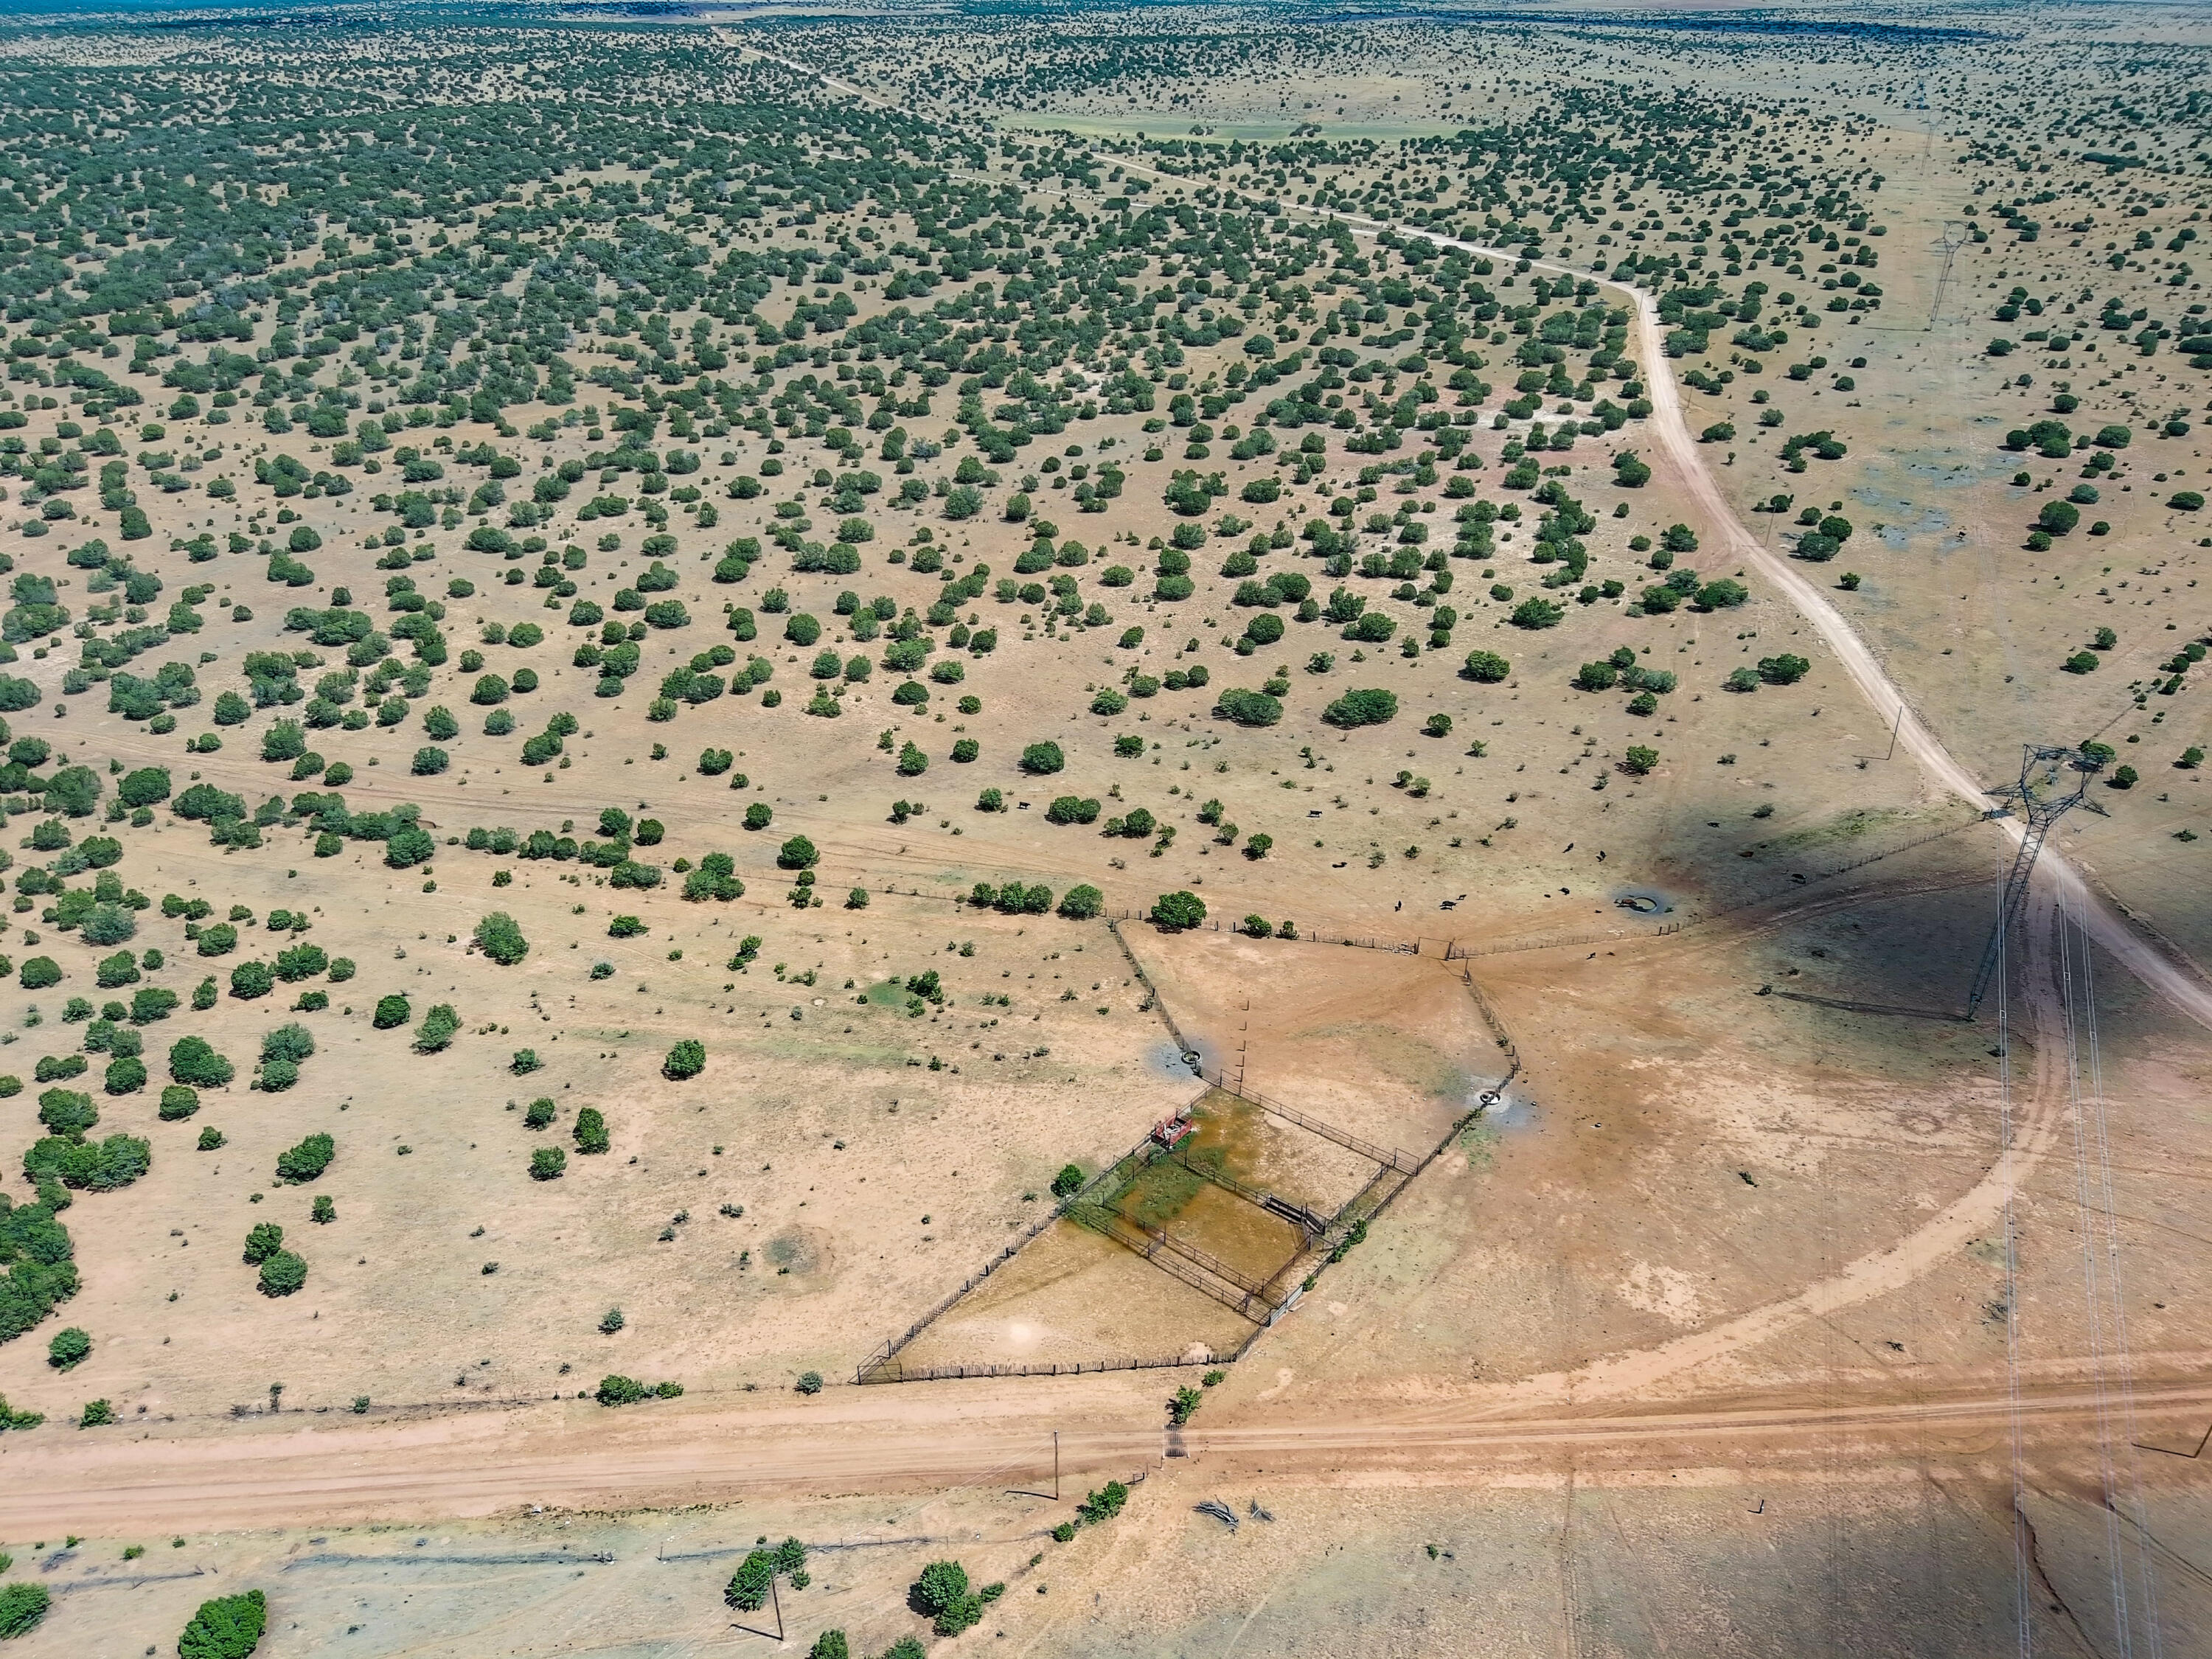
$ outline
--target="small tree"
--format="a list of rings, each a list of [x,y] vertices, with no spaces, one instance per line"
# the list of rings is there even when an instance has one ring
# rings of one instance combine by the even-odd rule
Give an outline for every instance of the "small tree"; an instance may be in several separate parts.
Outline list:
[[[703,1068],[706,1062],[706,1051],[702,1043],[692,1039],[684,1039],[673,1046],[665,1059],[662,1069],[665,1076],[672,1080],[684,1080],[696,1076]]]
[[[301,726],[297,720],[281,720],[275,722],[264,735],[261,749],[261,758],[268,763],[288,763],[297,759],[307,751],[306,734]]]
[[[282,1249],[284,1236],[283,1228],[278,1224],[263,1222],[251,1229],[245,1241],[243,1260],[249,1265],[260,1265]]]
[[[1043,775],[1055,774],[1063,769],[1066,763],[1064,753],[1058,744],[1048,740],[1027,745],[1023,750],[1020,763],[1024,771],[1034,775]]]
[[[1152,908],[1151,920],[1167,931],[1178,931],[1200,926],[1204,921],[1206,913],[1203,902],[1187,890],[1159,896]]]
[[[440,1004],[433,1006],[417,1027],[414,1037],[413,1046],[417,1053],[438,1053],[449,1044],[459,1029],[460,1023],[457,1013],[451,1005]]]
[[[65,1370],[74,1368],[90,1354],[93,1344],[87,1332],[79,1328],[71,1327],[64,1329],[52,1338],[49,1346],[49,1365],[58,1370]]]
[[[1080,1165],[1071,1163],[1065,1165],[1055,1176],[1051,1184],[1051,1190],[1055,1198],[1066,1199],[1082,1189],[1086,1178]]]
[[[48,781],[44,792],[46,811],[76,817],[90,816],[96,808],[104,787],[104,781],[88,766],[66,767],[56,772]]]
[[[270,994],[276,982],[274,970],[270,964],[258,960],[241,963],[233,969],[229,977],[230,993],[233,997],[241,1000],[254,1000]]]
[[[1125,1505],[1128,1496],[1128,1488],[1123,1483],[1109,1480],[1103,1488],[1091,1492],[1083,1504],[1079,1506],[1079,1513],[1085,1522],[1093,1525],[1100,1524],[1116,1516]]]
[[[602,1154],[611,1150],[611,1137],[603,1115],[597,1109],[586,1107],[579,1111],[572,1133],[580,1152],[587,1154]]]
[[[1627,749],[1622,765],[1625,770],[1634,775],[1648,775],[1657,764],[1660,757],[1656,750],[1644,746],[1632,746]]]
[[[501,966],[513,966],[523,960],[531,947],[518,925],[509,914],[495,912],[482,918],[477,925],[474,934],[475,944],[490,960]]]
[[[1326,706],[1322,718],[1329,724],[1345,728],[1383,724],[1394,718],[1397,711],[1397,700],[1394,693],[1377,689],[1352,690]]]
[[[280,1249],[262,1262],[258,1277],[258,1288],[264,1296],[275,1297],[293,1294],[304,1286],[307,1275],[307,1265],[301,1255]]]
[[[0,1639],[10,1639],[29,1633],[44,1620],[51,1606],[51,1594],[45,1585],[18,1580],[0,1587]]]
[[[403,869],[423,863],[434,855],[435,843],[428,832],[415,825],[410,824],[393,832],[386,841],[386,864],[392,868]]]
[[[1565,614],[1563,606],[1538,597],[1531,597],[1516,606],[1510,618],[1513,625],[1529,631],[1552,628],[1563,619]]]
[[[726,1588],[726,1602],[736,1611],[755,1612],[767,1603],[776,1571],[773,1553],[758,1547],[747,1553]]]
[[[99,1121],[100,1110],[88,1094],[59,1088],[46,1090],[40,1097],[39,1121],[55,1135],[79,1138]]]
[[[295,1023],[290,1023],[265,1034],[262,1042],[261,1056],[264,1062],[278,1060],[296,1063],[313,1055],[317,1051],[313,1038],[306,1028]]]
[[[810,868],[819,861],[818,851],[810,839],[803,836],[793,836],[781,845],[776,860],[780,868],[794,871]]]
[[[939,1561],[927,1565],[911,1589],[911,1601],[917,1609],[932,1617],[937,1635],[953,1637],[976,1623],[981,1618],[982,1601],[971,1590],[969,1577],[957,1561]]]
[[[543,1182],[556,1179],[564,1175],[568,1156],[564,1150],[557,1147],[540,1147],[532,1152],[529,1165],[529,1174],[533,1180]]]
[[[406,1024],[411,1017],[411,1007],[408,1000],[404,994],[393,994],[380,998],[374,1007],[372,1025],[378,1030],[390,1030]]]
[[[1082,920],[1095,918],[1103,910],[1103,895],[1097,887],[1085,884],[1079,884],[1069,890],[1060,901],[1059,914],[1066,919]]]
[[[1264,692],[1225,688],[1218,696],[1214,713],[1242,726],[1269,726],[1279,723],[1285,708],[1279,699]]]
[[[325,1133],[317,1133],[307,1135],[300,1142],[280,1155],[276,1166],[278,1179],[294,1184],[304,1184],[318,1179],[327,1169],[336,1156],[334,1137]]]
[[[258,1646],[266,1627],[266,1606],[264,1593],[258,1589],[238,1595],[212,1599],[203,1602],[180,1636],[178,1649],[179,1659],[247,1659]]]
[[[1732,579],[1722,578],[1698,588],[1695,603],[1706,611],[1740,607],[1748,600],[1748,589]]]

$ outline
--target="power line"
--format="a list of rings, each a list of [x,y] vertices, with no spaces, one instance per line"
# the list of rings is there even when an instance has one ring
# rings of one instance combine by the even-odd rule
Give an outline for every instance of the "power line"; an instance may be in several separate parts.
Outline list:
[[[2155,1579],[2136,1443],[2137,1437],[2117,1208],[2113,1193],[2107,1104],[2102,1091],[2100,1054],[2092,954],[2083,929],[2081,969],[2088,1062],[2087,1091],[2100,1180],[2099,1206],[2094,1219],[2105,1256],[2105,1283],[2109,1288],[2116,1352],[2121,1423],[2126,1443],[2126,1473],[2131,1495],[2141,1605],[2149,1653],[2156,1659],[2162,1654],[2162,1633],[2158,1615]]]
[[[2014,1558],[2014,1615],[2021,1659],[2030,1659],[2033,1636],[2031,1590],[2032,1537],[2025,1510],[2026,1489],[2023,1426],[2020,1379],[2021,1320],[2017,1287],[2016,1173],[2012,1116],[2010,1047],[2003,908],[2008,896],[2002,879],[1999,884],[1999,917],[1996,936],[1999,966],[1996,981],[1998,1002],[1999,1154],[2006,1167],[2002,1227],[2005,1291],[2008,1414],[2013,1486],[2012,1532]]]
[[[2000,963],[2007,933],[2025,902],[2034,865],[2051,828],[2066,811],[2079,805],[2102,814],[2103,809],[2087,797],[2087,782],[2102,768],[2103,761],[2083,750],[2071,747],[2025,744],[2018,783],[1988,792],[1994,796],[2015,801],[2027,824],[2004,885],[1998,914],[1967,999],[1966,1018],[1972,1020]],[[2052,793],[2063,770],[2075,773],[2075,781],[2069,793]]]
[[[2096,1252],[2098,1235],[2091,1203],[2081,1080],[2080,1028],[2074,960],[2074,929],[2062,894],[2058,902],[2058,958],[2065,1025],[2064,1064],[2073,1139],[2091,1380],[2095,1406],[2097,1448],[2106,1532],[2107,1571],[2117,1643],[2121,1659],[2133,1659],[2132,1630],[2112,1442],[2112,1425],[2106,1376],[2103,1300]]]

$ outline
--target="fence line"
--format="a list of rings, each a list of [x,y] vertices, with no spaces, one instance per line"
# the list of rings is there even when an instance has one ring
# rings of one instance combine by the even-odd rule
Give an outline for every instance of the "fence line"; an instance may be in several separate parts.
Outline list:
[[[1070,1219],[1091,1228],[1176,1279],[1249,1320],[1255,1320],[1252,1309],[1261,1288],[1256,1281],[1249,1281],[1205,1252],[1154,1229],[1139,1227],[1115,1212],[1100,1206]],[[1208,1282],[1208,1276],[1218,1277],[1224,1284]]]
[[[1509,1070],[1498,1086],[1501,1091],[1520,1069],[1520,1059],[1516,1044],[1510,1031],[1492,1003],[1474,978],[1471,969],[1463,964],[1462,970],[1462,981],[1474,1004],[1480,1016],[1492,1035],[1498,1047],[1507,1054],[1510,1062]]]
[[[1288,1294],[1278,1296],[1279,1286],[1306,1252],[1302,1251],[1257,1289],[1235,1298],[1206,1278],[1243,1290],[1253,1282],[1204,1251],[1162,1231],[1139,1227],[1091,1200],[1109,1181],[1125,1181],[1155,1154],[1149,1134],[1030,1227],[900,1335],[872,1352],[854,1371],[856,1384],[982,1377],[1079,1375],[1088,1372],[1234,1362],[1297,1302],[1330,1263],[1328,1254]],[[1211,1352],[1203,1363],[1175,1358],[907,1366],[896,1355],[933,1322],[1045,1230],[1080,1205],[1097,1211],[1097,1230],[1182,1281],[1250,1319],[1255,1299],[1266,1312],[1226,1362]],[[1522,1063],[1512,1034],[1464,963],[1461,977],[1486,1024],[1510,1059],[1509,1070],[1473,1107],[1457,1115],[1443,1138],[1421,1158],[1376,1145],[1229,1081],[1218,1069],[1211,1075],[1194,1066],[1201,1081],[1376,1161],[1377,1175],[1333,1215],[1314,1248],[1333,1253],[1357,1224],[1378,1218],[1401,1192],[1437,1159],[1519,1074]],[[1121,933],[1117,918],[1108,927],[1183,1054],[1194,1052],[1152,981]],[[1258,1203],[1255,1190],[1189,1164],[1188,1158],[1170,1152],[1188,1169]],[[1138,1235],[1141,1245],[1121,1236],[1124,1231]]]
[[[1118,920],[1109,920],[1108,929],[1140,984],[1145,988],[1151,1007],[1157,1012],[1176,1041],[1179,1054],[1188,1055],[1196,1052],[1168,1010],[1164,999],[1123,936]]]
[[[1378,1164],[1407,1170],[1417,1167],[1410,1154],[1372,1143],[1233,1082],[1218,1069],[1209,1075],[1202,1066],[1194,1068],[1200,1077],[1222,1091],[1244,1100]]]
[[[1661,923],[1648,931],[1620,927],[1510,938],[1488,943],[1462,944],[1455,938],[1443,939],[1444,960],[1634,939],[1666,937],[1718,917],[1773,901],[1799,889],[1822,883],[1957,833],[1984,820],[1977,816],[1864,855],[1814,874],[1793,876],[1789,885],[1723,902]],[[1375,937],[1351,937],[1296,929],[1295,921],[1285,924],[1271,935],[1286,941],[1373,950],[1392,954],[1423,956],[1431,939],[1393,940]],[[899,896],[933,899],[963,908],[969,902],[966,895],[925,892],[886,883],[874,890]],[[1119,940],[1119,922],[1150,920],[1150,911],[1118,906],[1103,913]],[[1192,931],[1245,933],[1242,922],[1211,917]],[[1138,975],[1152,988],[1140,967]]]
[[[880,1373],[864,1380],[877,1382],[895,1382],[981,1377],[1080,1376],[1109,1371],[1211,1366],[1228,1363],[1241,1355],[1249,1345],[1249,1337],[1234,1353],[1224,1356],[1209,1348],[1202,1359],[1182,1355],[1149,1358],[1123,1357],[1069,1362],[1018,1362],[910,1366],[894,1361],[886,1362]],[[1255,1327],[1255,1337],[1264,1327]]]
[[[1132,1160],[1139,1158],[1151,1139],[1149,1135],[1135,1147],[1109,1164],[1075,1193],[1060,1200],[1013,1242],[1006,1245],[978,1272],[968,1277],[958,1288],[944,1297],[900,1335],[885,1342],[863,1359],[855,1373],[855,1382],[869,1382],[872,1370],[887,1363],[929,1325],[1076,1205],[1082,1203]]]
[[[1224,1170],[1203,1166],[1192,1163],[1188,1155],[1178,1148],[1164,1155],[1200,1178],[1218,1186],[1258,1207],[1277,1215],[1286,1221],[1291,1218],[1272,1208],[1271,1204],[1281,1203],[1287,1208],[1293,1207],[1273,1194],[1262,1192],[1239,1181]],[[1298,1225],[1302,1232],[1312,1233],[1317,1231],[1301,1223],[1292,1223]]]

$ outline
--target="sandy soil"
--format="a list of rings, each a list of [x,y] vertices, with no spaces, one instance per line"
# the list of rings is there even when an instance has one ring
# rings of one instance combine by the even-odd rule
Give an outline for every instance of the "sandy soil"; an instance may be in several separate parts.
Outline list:
[[[1887,311],[1837,336],[1865,353],[1861,386],[1771,384],[1793,430],[1833,425],[1848,459],[1800,483],[1746,440],[1734,453],[1692,434],[1724,416],[1752,430],[1749,379],[1691,393],[1666,368],[1639,294],[1639,346],[1656,407],[1633,438],[1660,475],[1590,538],[1594,564],[1631,574],[1627,544],[1677,518],[1754,597],[1729,618],[1593,616],[1569,635],[1518,635],[1471,602],[1462,633],[1496,637],[1516,672],[1494,687],[1377,659],[1413,712],[1449,712],[1489,752],[1467,757],[1413,728],[1337,734],[1301,681],[1281,726],[1241,733],[1207,719],[1201,696],[1136,720],[1065,714],[1117,660],[1073,633],[972,665],[979,714],[897,715],[887,687],[856,688],[834,723],[722,702],[650,728],[539,647],[542,708],[572,706],[586,727],[559,769],[530,774],[472,732],[443,777],[405,777],[414,726],[331,736],[356,807],[414,799],[451,836],[477,823],[588,829],[601,805],[653,813],[678,855],[724,850],[749,884],[723,906],[594,889],[570,868],[442,849],[429,870],[316,860],[290,831],[258,854],[223,854],[180,824],[121,830],[139,884],[252,913],[236,957],[205,960],[156,910],[141,917],[173,988],[272,947],[259,920],[281,906],[363,964],[325,1012],[224,1000],[152,1032],[200,1031],[240,1063],[240,1081],[182,1124],[103,1097],[104,1123],[149,1134],[153,1171],[127,1194],[82,1197],[68,1218],[86,1275],[66,1316],[99,1336],[82,1366],[57,1373],[42,1335],[0,1349],[0,1392],[52,1419],[0,1440],[0,1540],[58,1594],[27,1655],[165,1644],[216,1587],[270,1589],[278,1651],[684,1653],[755,1639],[732,1631],[718,1599],[736,1556],[793,1532],[817,1547],[816,1583],[784,1603],[794,1643],[846,1628],[856,1652],[921,1629],[903,1596],[921,1563],[954,1554],[1009,1592],[962,1642],[1024,1654],[2015,1651],[2021,1620],[2044,1651],[2116,1651],[2115,1587],[2156,1582],[2165,1651],[2206,1645],[2211,1525],[2192,1450],[2212,1420],[2201,1188],[2212,995],[2196,972],[2211,913],[2174,834],[2195,820],[2186,696],[2136,702],[2114,684],[2200,628],[2185,574],[2197,556],[2148,474],[2201,475],[2195,438],[2142,441],[2106,489],[2112,536],[2017,546],[2034,489],[1995,446],[2071,374],[2090,419],[2118,418],[2124,380],[2185,373],[2172,359],[2035,375],[2018,388],[1981,351],[1989,308],[2031,256],[2051,289],[2092,282],[2154,300],[2163,271],[2106,271],[2096,246],[1970,245],[1937,306],[1936,249],[1971,166],[1951,140],[1886,125],[1863,143],[1886,174]],[[1040,1216],[1063,1164],[1089,1171],[1197,1095],[1170,1019],[1210,1068],[1317,1118],[1424,1155],[1505,1070],[1468,972],[1510,1032],[1520,1070],[1492,1109],[1165,1433],[1164,1398],[1252,1334],[1248,1322],[1121,1247],[1066,1222],[993,1272],[904,1356],[919,1366],[1188,1355],[1185,1370],[848,1387],[873,1346],[970,1279]],[[2101,733],[2148,763],[2109,820],[2077,813],[2015,935],[2001,1024],[1954,1018],[2018,824],[1974,825],[2022,739]],[[976,880],[1095,881],[1118,910],[1187,885],[1216,918],[1424,946],[1421,953],[998,916],[955,902]],[[1562,690],[1576,662],[1616,643],[1697,672],[1786,647],[1813,659],[1799,687],[1677,697],[1662,717]],[[1340,1204],[1364,1179],[1359,1160],[1304,1131],[1212,1096],[1202,1146],[1243,1182]],[[186,756],[77,700],[62,729],[92,763],[160,760],[254,799],[306,786],[252,758],[258,726]],[[1452,130],[1442,62],[1345,77],[1340,125],[1401,134]],[[1855,503],[1854,593],[1787,556],[1774,516],[1748,511],[1778,489]],[[1293,1241],[1218,1186],[1175,1194],[1166,1218],[1254,1272]],[[1144,803],[1182,834],[1157,860],[1042,821],[1057,792]],[[1227,584],[1208,576],[1183,613],[1139,611],[1156,669],[1197,653],[1237,684],[1248,667],[1206,635]],[[483,591],[453,607],[455,643],[541,614],[449,538],[430,574],[473,571]],[[465,1036],[426,1061],[368,1025],[380,994],[453,1001]],[[236,1255],[247,1227],[275,1219],[312,1262],[307,1291],[276,1302]],[[793,910],[774,846],[803,830],[823,849],[823,889],[872,894],[866,910]],[[533,1183],[527,1152],[592,1105],[608,1115],[614,1149]],[[1272,137],[1302,113],[1265,75],[1228,81],[1207,114]],[[297,1018],[319,1052],[284,1094],[243,1080],[262,1032]],[[58,994],[9,1007],[27,1073],[75,1043]],[[1170,463],[1132,461],[1115,538],[1161,534]],[[331,508],[317,589],[374,592],[349,513]],[[1121,1520],[1049,1540],[1082,1491],[1107,1478],[1146,1477]],[[604,1371],[683,1380],[683,1398],[617,1411],[578,1398]],[[1278,843],[1262,861],[1207,845],[1194,803],[1213,798]],[[2052,665],[2105,618],[2139,614],[2100,675],[2058,676]],[[273,1180],[275,1156],[314,1128],[341,1156],[312,1189]],[[484,911],[518,917],[533,951],[497,969],[466,946]],[[695,616],[723,597],[690,556],[763,516],[734,508],[677,562]],[[282,605],[203,636],[225,657],[282,641]],[[944,538],[967,558],[1010,562],[1015,527],[979,520]],[[932,749],[933,769],[902,780],[874,734],[883,723]],[[1808,64],[1784,77],[1711,57],[1727,85],[1816,88]],[[1569,487],[1608,514],[1606,455],[1574,455]],[[747,787],[692,775],[702,743],[736,750]],[[1048,730],[1068,770],[1026,781],[1012,766]],[[794,607],[827,617],[842,579],[788,578]],[[36,1091],[0,1103],[10,1146],[35,1134]],[[679,1036],[701,1036],[702,1077],[659,1073]],[[948,995],[913,1012],[895,989],[932,968]],[[870,568],[866,587],[925,603],[920,579]],[[1061,112],[1079,131],[1124,118],[1103,98]],[[88,1398],[108,1398],[122,1426],[64,1426]],[[1631,741],[1663,763],[1637,781],[1611,769]],[[1245,1517],[1233,1533],[1190,1506],[1218,1497]],[[983,744],[956,770],[939,721]],[[733,809],[775,807],[774,828],[749,835]],[[969,810],[975,791],[1006,788],[1015,810]],[[748,933],[766,941],[749,968],[722,966]],[[307,1219],[312,1194],[335,1200],[327,1227]]]

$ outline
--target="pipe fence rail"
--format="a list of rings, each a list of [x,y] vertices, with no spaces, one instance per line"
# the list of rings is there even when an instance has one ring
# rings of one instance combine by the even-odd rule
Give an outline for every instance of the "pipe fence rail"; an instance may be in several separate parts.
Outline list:
[[[1249,1321],[1262,1323],[1269,1309],[1261,1297],[1256,1282],[1247,1291],[1222,1270],[1225,1266],[1202,1251],[1148,1229],[1137,1227],[1115,1212],[1097,1210],[1073,1218],[1079,1225],[1090,1226],[1174,1278]]]
[[[1217,1089],[1261,1108],[1269,1115],[1278,1116],[1377,1164],[1409,1170],[1419,1167],[1412,1154],[1370,1142],[1234,1082],[1218,1069],[1211,1073],[1201,1066],[1193,1068],[1201,1079]]]
[[[1195,1163],[1179,1147],[1163,1155],[1203,1180],[1209,1182],[1262,1209],[1269,1209],[1273,1195],[1249,1186],[1227,1173],[1225,1170],[1213,1167],[1209,1164]]]

